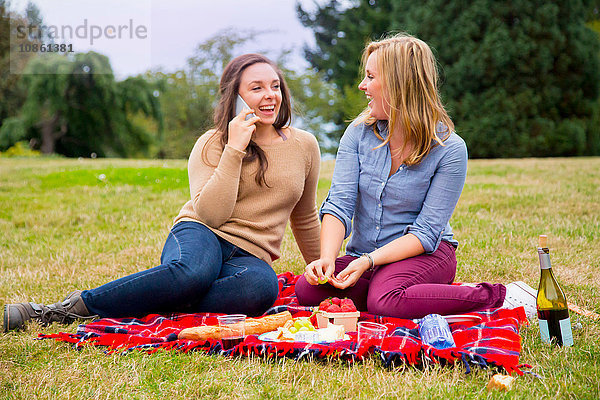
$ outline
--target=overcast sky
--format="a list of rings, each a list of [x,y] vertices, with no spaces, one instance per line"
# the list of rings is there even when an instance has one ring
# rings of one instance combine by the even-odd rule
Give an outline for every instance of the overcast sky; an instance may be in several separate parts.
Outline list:
[[[174,71],[185,67],[186,59],[192,55],[195,47],[218,32],[229,27],[271,32],[260,35],[258,41],[244,48],[245,52],[266,52],[274,57],[283,48],[295,49],[295,55],[292,59],[296,67],[301,68],[308,65],[302,56],[302,45],[314,43],[312,32],[301,25],[295,14],[296,0],[167,0],[33,0],[40,10],[45,24],[55,26],[61,42],[72,44],[75,51],[86,51],[93,50],[109,56],[114,71],[118,78],[143,72],[151,68],[161,67],[167,71]],[[11,11],[23,11],[28,0],[11,0]],[[309,9],[313,8],[313,0],[301,0],[302,4]]]

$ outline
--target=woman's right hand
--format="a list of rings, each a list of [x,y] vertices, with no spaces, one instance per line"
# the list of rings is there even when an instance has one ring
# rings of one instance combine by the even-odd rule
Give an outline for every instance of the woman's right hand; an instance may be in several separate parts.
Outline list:
[[[305,267],[305,271],[304,276],[308,283],[312,285],[316,285],[320,283],[326,283],[332,276],[335,271],[335,261],[330,259],[325,258],[321,258],[312,262]]]
[[[249,109],[244,109],[228,123],[228,145],[240,151],[245,151],[250,141],[252,136],[256,129],[256,122],[260,121],[259,117],[255,116],[246,120],[246,117],[255,111]]]

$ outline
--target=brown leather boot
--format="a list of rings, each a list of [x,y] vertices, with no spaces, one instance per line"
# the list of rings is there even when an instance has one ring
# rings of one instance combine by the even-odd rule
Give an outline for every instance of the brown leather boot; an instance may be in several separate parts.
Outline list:
[[[91,315],[81,297],[81,290],[76,290],[65,297],[63,301],[48,306],[31,302],[27,303],[18,303],[5,305],[4,310],[3,331],[7,332],[11,330],[23,329],[28,321],[33,320],[39,322],[42,326],[46,326],[54,322],[58,322],[64,324],[69,324],[78,319],[92,319],[98,317],[95,315]]]

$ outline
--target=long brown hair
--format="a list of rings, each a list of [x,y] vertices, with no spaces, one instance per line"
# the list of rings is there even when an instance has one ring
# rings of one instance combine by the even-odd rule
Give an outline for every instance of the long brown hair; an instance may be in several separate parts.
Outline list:
[[[383,141],[378,148],[389,143],[397,126],[401,126],[404,130],[405,138],[401,154],[407,144],[414,146],[404,161],[408,165],[418,164],[429,152],[436,143],[440,145],[448,138],[454,126],[442,103],[438,88],[438,76],[436,60],[429,46],[423,41],[405,33],[401,33],[391,37],[370,43],[365,47],[362,58],[363,70],[368,58],[372,53],[376,52],[378,74],[381,78],[383,90],[387,95],[391,112],[388,116],[388,137],[384,140],[378,133],[376,127],[376,118],[370,117],[368,107],[360,114],[358,121],[373,125],[375,134]],[[444,125],[444,135],[441,140],[437,134],[437,127],[440,122]]]
[[[292,113],[289,89],[278,66],[265,56],[258,54],[245,54],[232,59],[225,68],[221,77],[219,88],[220,97],[214,112],[214,127],[216,131],[207,143],[203,150],[203,159],[207,162],[206,152],[209,143],[219,138],[222,146],[228,142],[228,123],[236,116],[235,107],[240,85],[241,76],[244,70],[253,64],[265,63],[271,66],[277,74],[280,81],[280,88],[282,100],[278,115],[272,126],[278,130],[289,125]],[[246,149],[245,162],[251,162],[258,158],[259,166],[255,179],[257,184],[268,186],[265,179],[265,173],[268,167],[268,160],[263,150],[251,139]]]

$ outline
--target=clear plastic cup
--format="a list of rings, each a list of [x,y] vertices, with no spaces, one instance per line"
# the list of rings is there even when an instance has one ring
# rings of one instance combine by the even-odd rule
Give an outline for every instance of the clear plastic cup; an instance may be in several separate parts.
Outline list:
[[[364,321],[358,323],[358,342],[359,346],[367,343],[372,344],[376,346],[381,346],[384,338],[387,332],[387,327],[381,324],[370,322]]]
[[[245,321],[247,316],[243,314],[231,314],[227,315],[217,316],[219,327],[224,328],[222,332],[222,344],[224,351],[232,348],[243,341],[245,334]]]

